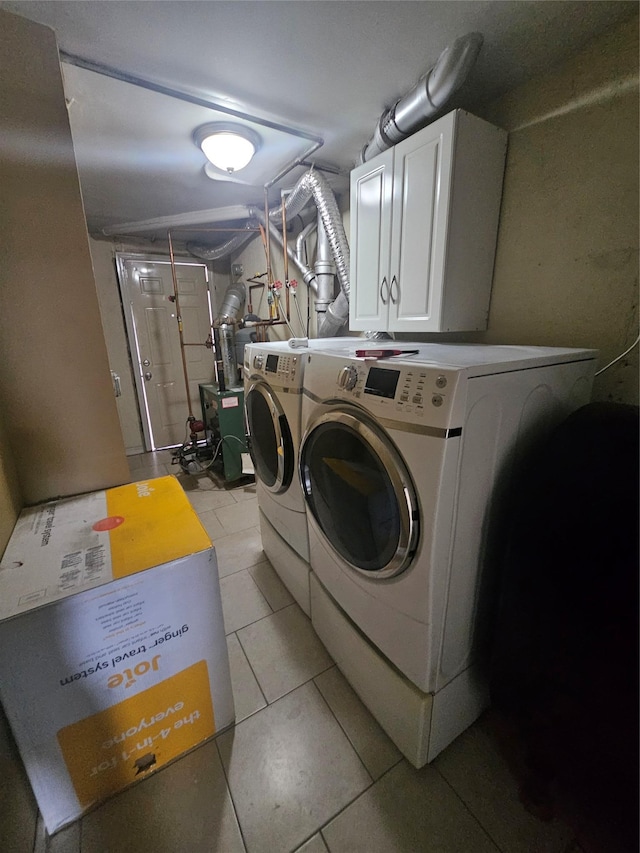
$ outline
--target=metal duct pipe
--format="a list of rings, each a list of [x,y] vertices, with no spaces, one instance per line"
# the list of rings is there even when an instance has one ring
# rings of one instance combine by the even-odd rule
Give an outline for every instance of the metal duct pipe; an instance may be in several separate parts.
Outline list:
[[[217,260],[225,257],[248,242],[251,238],[255,236],[256,232],[252,230],[244,232],[235,235],[224,243],[214,247],[210,247],[204,244],[193,242],[187,242],[186,247],[189,252],[196,257],[209,261]]]
[[[403,139],[423,126],[429,118],[441,110],[466,79],[476,61],[483,43],[483,36],[479,33],[469,33],[457,39],[443,51],[435,64],[410,92],[398,101],[392,108],[382,115],[372,138],[364,147],[361,154],[361,162],[365,162]]]
[[[349,301],[344,291],[341,291],[333,302],[328,306],[321,322],[318,326],[318,337],[334,337],[345,324],[347,322],[349,314]]]
[[[242,307],[246,303],[247,292],[246,285],[242,282],[237,282],[228,286],[226,290],[222,305],[218,313],[217,323],[231,323],[236,320]]]
[[[320,216],[318,213],[316,261],[314,265],[317,284],[317,293],[315,307],[317,314],[324,314],[334,299],[334,288],[336,267],[331,258],[331,250],[328,238]],[[318,324],[320,325],[320,319],[318,315]]]
[[[302,250],[305,243],[310,234],[317,228],[317,219],[305,226],[296,239],[296,246],[295,251],[296,257],[300,263],[304,263],[302,255]]]

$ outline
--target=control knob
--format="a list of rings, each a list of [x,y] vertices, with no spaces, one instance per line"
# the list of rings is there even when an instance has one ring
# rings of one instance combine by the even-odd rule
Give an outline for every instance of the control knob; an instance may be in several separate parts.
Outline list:
[[[349,365],[342,368],[338,376],[338,386],[349,391],[357,385],[358,375],[357,369],[353,365]]]
[[[264,358],[262,354],[258,354],[260,355],[255,355],[253,361],[253,367],[256,369],[261,370],[263,366]]]

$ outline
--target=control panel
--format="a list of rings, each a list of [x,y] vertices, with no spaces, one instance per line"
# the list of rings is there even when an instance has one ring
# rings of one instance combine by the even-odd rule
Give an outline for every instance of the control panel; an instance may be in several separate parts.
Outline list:
[[[380,412],[386,411],[390,414],[399,412],[415,414],[418,419],[427,415],[431,417],[436,410],[445,410],[453,395],[458,371],[449,371],[445,368],[432,368],[422,365],[411,366],[405,365],[394,367],[368,362],[354,362],[340,366],[336,376],[336,386],[347,397],[353,397],[373,410]]]
[[[252,374],[258,374],[262,376],[268,381],[270,380],[281,386],[288,386],[295,385],[299,372],[300,355],[273,353],[264,351],[254,353],[248,370]]]

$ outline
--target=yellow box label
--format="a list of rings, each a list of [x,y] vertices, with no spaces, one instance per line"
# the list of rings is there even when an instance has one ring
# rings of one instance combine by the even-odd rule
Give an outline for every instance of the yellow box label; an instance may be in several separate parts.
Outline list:
[[[103,521],[110,522],[109,533],[113,578],[116,579],[211,548],[211,541],[178,481],[172,475],[106,490],[108,518]]]
[[[81,805],[86,807],[122,789],[145,774],[158,768],[215,733],[215,722],[206,660],[202,660],[158,684],[111,707],[59,730],[57,736],[70,777]]]

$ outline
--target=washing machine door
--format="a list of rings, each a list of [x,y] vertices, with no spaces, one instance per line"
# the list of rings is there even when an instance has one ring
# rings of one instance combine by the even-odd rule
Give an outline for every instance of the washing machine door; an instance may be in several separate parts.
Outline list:
[[[250,453],[257,476],[268,490],[276,494],[286,491],[291,484],[295,467],[295,454],[291,432],[287,418],[280,404],[268,384],[258,381],[250,387],[246,396],[245,403],[250,439]]]
[[[312,424],[305,436],[300,453],[300,477],[305,501],[329,547],[353,569],[372,578],[387,578],[400,573],[408,567],[416,549],[419,535],[419,516],[417,499],[410,476],[399,452],[386,433],[363,413],[342,409],[327,412]]]

